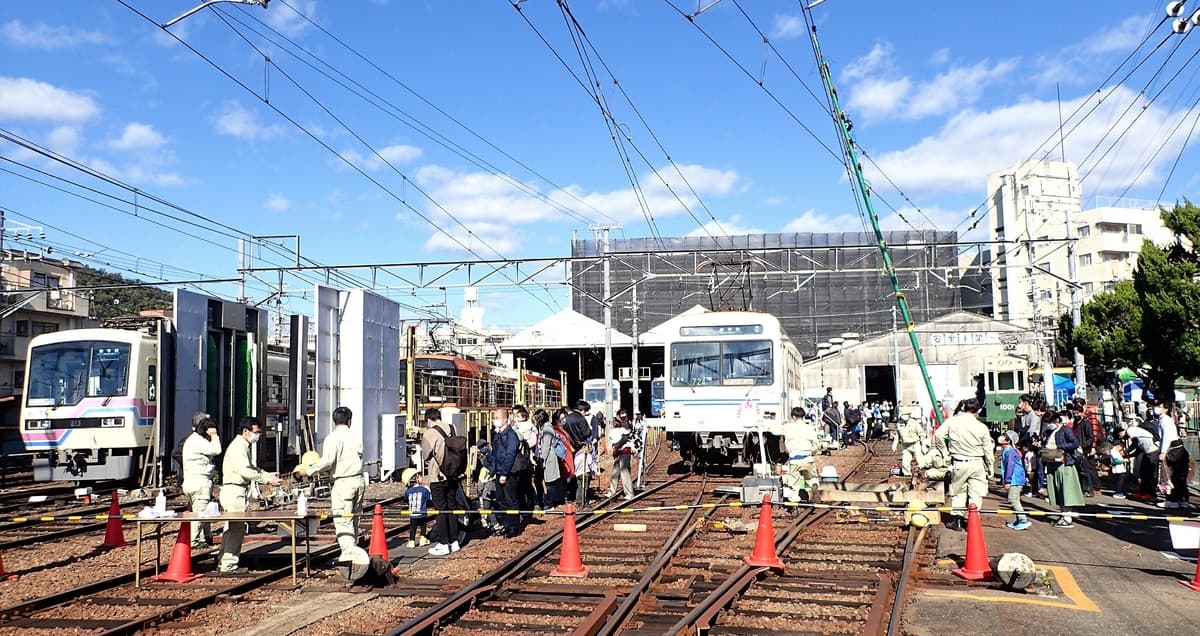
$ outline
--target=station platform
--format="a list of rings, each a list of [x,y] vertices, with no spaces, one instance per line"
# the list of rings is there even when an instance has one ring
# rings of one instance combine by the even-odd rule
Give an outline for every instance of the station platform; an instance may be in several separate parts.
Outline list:
[[[943,585],[940,579],[921,583],[912,593],[902,632],[911,636],[931,636],[952,633],[957,636],[1011,634],[1193,634],[1200,625],[1200,594],[1179,583],[1191,580],[1196,570],[1196,550],[1173,550],[1167,522],[1077,518],[1073,528],[1054,528],[1055,516],[1031,517],[1032,527],[1022,532],[1004,527],[1012,515],[984,514],[980,516],[991,562],[1005,553],[1018,552],[1030,557],[1048,576],[1034,586],[1043,588],[1041,593],[1004,591],[997,583]],[[1163,510],[1147,504],[1098,494],[1077,512],[1196,516],[1197,510]],[[935,531],[937,570],[950,570],[963,562],[967,535],[938,526]],[[994,484],[984,503],[983,509],[1008,509],[1007,499]],[[1044,499],[1022,498],[1024,509],[1057,512]]]

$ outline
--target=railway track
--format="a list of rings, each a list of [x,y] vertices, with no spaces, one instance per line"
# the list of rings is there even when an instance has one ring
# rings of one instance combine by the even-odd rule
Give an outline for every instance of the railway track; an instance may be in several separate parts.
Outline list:
[[[398,592],[425,610],[387,635],[494,633],[498,625],[511,632],[605,634],[721,633],[726,634],[779,633],[780,625],[798,626],[794,633],[880,633],[891,617],[890,610],[905,559],[907,535],[894,518],[874,517],[874,513],[803,509],[776,513],[777,549],[788,569],[784,574],[770,574],[767,568],[750,567],[742,560],[754,547],[753,517],[757,507],[648,512],[635,511],[641,506],[722,503],[725,496],[712,494],[713,487],[734,482],[693,476],[665,482],[628,505],[636,510],[588,517],[577,523],[583,563],[591,568],[586,579],[551,578],[549,574],[557,563],[560,537],[549,538],[479,580],[448,594],[424,587]],[[874,455],[869,450],[848,477],[870,481],[888,477],[895,459],[889,454]],[[633,534],[616,532],[613,522],[645,524],[645,531]]]
[[[0,609],[0,632],[7,634],[26,634],[57,633],[52,630],[76,630],[68,633],[84,633],[106,636],[133,634],[224,598],[271,585],[291,576],[291,563],[284,567],[234,576],[213,574],[185,584],[155,583],[138,588],[134,586],[135,575],[132,571],[19,603]],[[193,558],[194,570],[200,572],[213,567],[217,551],[210,550]],[[310,559],[320,561],[333,557],[339,550],[335,543],[312,551]],[[393,524],[386,532],[388,539],[407,532],[408,524]],[[377,504],[388,505],[397,503],[402,498],[390,498],[367,504],[367,509]],[[144,577],[154,574],[154,568],[143,568],[139,574]]]

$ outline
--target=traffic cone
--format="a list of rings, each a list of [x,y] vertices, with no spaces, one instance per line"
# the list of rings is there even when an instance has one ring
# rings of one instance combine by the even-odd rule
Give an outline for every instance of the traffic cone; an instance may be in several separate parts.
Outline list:
[[[772,508],[770,502],[770,493],[763,495],[753,552],[750,556],[745,558],[747,564],[754,567],[767,567],[781,571],[785,569],[784,565],[776,554],[772,515]]]
[[[559,563],[549,576],[583,578],[587,577],[590,568],[583,565],[578,540],[573,503],[567,503],[564,523],[562,544]]]
[[[994,578],[994,574],[988,562],[988,555],[977,505],[971,503],[968,507],[966,554],[964,567],[953,570],[953,574],[963,579],[975,581],[990,580]]]
[[[382,505],[377,504],[374,509],[373,521],[371,535],[368,552],[368,556],[377,556],[385,560],[389,560],[389,553],[385,531],[382,509]]]
[[[112,549],[122,547],[127,545],[123,532],[123,520],[120,511],[118,493],[114,491],[111,498],[109,511],[107,517],[106,534],[100,549]]]
[[[0,553],[0,580],[9,581],[13,581],[18,579],[20,575],[9,575],[6,571],[4,567],[2,553]]]
[[[201,577],[199,574],[193,574],[191,560],[191,539],[190,522],[186,521],[181,523],[180,529],[167,569],[164,573],[151,577],[152,580],[180,583],[186,583]]]
[[[1180,581],[1180,584],[1192,589],[1194,591],[1200,592],[1200,553],[1197,554],[1197,567],[1193,579],[1190,581]],[[0,566],[0,575],[3,575],[3,568],[1,563]]]

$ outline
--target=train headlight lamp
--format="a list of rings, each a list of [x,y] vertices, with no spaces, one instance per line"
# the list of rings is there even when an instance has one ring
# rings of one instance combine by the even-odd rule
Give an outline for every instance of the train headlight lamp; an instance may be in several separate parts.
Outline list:
[[[122,418],[118,417],[105,417],[101,419],[101,428],[112,428],[121,427],[123,423]]]

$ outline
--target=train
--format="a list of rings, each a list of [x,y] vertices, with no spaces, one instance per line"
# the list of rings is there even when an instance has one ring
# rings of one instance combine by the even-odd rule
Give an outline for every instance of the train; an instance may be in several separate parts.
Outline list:
[[[131,479],[142,475],[157,434],[158,417],[183,421],[191,416],[172,417],[161,398],[176,389],[161,336],[162,324],[155,325],[136,329],[114,328],[78,329],[38,335],[31,341],[27,360],[19,428],[26,450],[34,455],[34,472],[36,481],[98,481]],[[532,408],[553,408],[562,405],[561,381],[536,373],[503,367],[465,357],[447,354],[416,355],[416,386],[418,413],[435,406],[444,409],[447,418],[465,417],[475,430],[491,419],[490,409],[522,403]],[[268,431],[290,429],[273,425],[288,420],[293,392],[290,387],[289,352],[270,345],[265,353],[265,371],[257,372],[249,354],[237,361],[243,383],[233,390],[250,395],[261,382],[263,399],[255,411],[252,398],[246,397],[248,412],[257,413]],[[306,363],[304,404],[298,412],[311,423],[315,418],[314,359],[310,352]],[[419,434],[419,417],[413,417],[406,433],[412,445]],[[205,397],[211,408],[222,403],[220,396]],[[225,383],[210,379],[208,389],[219,390]],[[234,433],[231,421],[221,438],[229,440]],[[171,449],[159,449],[158,458],[169,455]],[[403,411],[404,399],[396,406]]]
[[[982,395],[983,418],[993,432],[998,434],[1009,429],[1017,417],[1016,409],[1020,396],[1028,392],[1029,362],[1023,358],[1012,356],[990,356],[984,359],[984,371],[977,376],[977,395]]]
[[[798,349],[782,329],[778,319],[765,312],[717,311],[686,316],[664,340],[667,374],[664,379],[661,424],[686,460],[692,461],[694,468],[717,465],[748,466],[760,461],[764,449],[770,460],[779,459],[777,439],[792,407],[802,405],[801,365],[803,361]]]
[[[658,418],[662,416],[663,406],[663,400],[665,381],[665,377],[657,377],[652,380],[650,389],[651,395],[649,417],[654,418]]]

